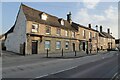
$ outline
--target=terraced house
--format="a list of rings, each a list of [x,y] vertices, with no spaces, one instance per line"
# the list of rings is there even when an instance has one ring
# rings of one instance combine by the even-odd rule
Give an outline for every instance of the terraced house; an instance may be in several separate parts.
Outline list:
[[[100,26],[99,38],[99,42],[98,46],[99,44],[99,49],[102,50],[111,49],[116,47],[115,40],[115,39],[111,34],[113,33],[110,33],[110,29],[108,27],[107,32],[105,32],[102,30],[102,26]]]
[[[98,46],[99,32],[96,30],[92,29],[91,24],[88,25],[88,27],[83,26],[79,24],[73,22],[71,17],[71,13],[67,14],[67,20],[53,16],[44,12],[39,11],[29,7],[23,4],[21,4],[17,17],[16,21],[13,27],[8,31],[10,33],[6,35],[5,45],[7,50],[22,54],[35,54],[46,53],[46,50],[49,50],[49,53],[59,53],[63,49],[64,52],[79,51],[85,51],[86,49],[93,50],[97,50]]]

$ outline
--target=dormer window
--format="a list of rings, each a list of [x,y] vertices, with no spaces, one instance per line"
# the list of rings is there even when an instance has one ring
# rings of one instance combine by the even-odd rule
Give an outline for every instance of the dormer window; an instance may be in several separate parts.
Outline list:
[[[60,25],[64,25],[64,20],[62,18],[60,23],[62,24]]]
[[[47,16],[44,12],[41,16],[42,21],[43,20],[47,20]]]

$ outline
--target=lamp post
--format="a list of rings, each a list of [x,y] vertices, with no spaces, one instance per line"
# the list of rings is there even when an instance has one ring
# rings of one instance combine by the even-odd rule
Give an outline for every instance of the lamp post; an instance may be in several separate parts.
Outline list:
[[[112,48],[112,33],[110,33],[111,35],[111,50]]]
[[[90,52],[91,54],[92,46],[92,39],[91,38],[89,39],[90,45]]]
[[[96,33],[97,45],[97,54],[99,49],[98,48],[98,34]],[[96,25],[96,30],[98,33],[98,25]]]

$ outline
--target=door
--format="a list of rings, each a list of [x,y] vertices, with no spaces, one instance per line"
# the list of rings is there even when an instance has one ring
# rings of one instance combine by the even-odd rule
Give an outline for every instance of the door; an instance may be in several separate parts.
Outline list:
[[[38,44],[37,46],[38,42],[39,41],[34,40],[33,42],[32,40],[32,54],[37,54],[37,50]]]
[[[110,43],[108,43],[108,49],[110,49]]]
[[[25,41],[23,44],[23,55],[25,55]]]
[[[73,51],[75,51],[75,43],[73,43]]]
[[[83,42],[83,49],[85,52],[85,42]]]

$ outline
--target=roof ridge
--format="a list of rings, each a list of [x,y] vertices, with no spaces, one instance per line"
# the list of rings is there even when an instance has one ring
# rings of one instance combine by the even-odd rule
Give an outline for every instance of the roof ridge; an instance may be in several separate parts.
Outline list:
[[[41,12],[46,14],[52,17],[59,19],[61,19],[61,18],[54,15],[52,15],[43,11],[38,10],[29,6],[25,5],[26,4],[21,3],[21,6],[24,6],[33,10],[37,11],[41,13]],[[63,20],[68,21],[66,20],[62,18]]]

